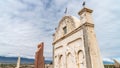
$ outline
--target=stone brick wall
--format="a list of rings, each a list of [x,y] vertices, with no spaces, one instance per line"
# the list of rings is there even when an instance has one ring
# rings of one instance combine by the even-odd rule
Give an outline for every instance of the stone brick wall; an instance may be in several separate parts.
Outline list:
[[[35,68],[44,68],[45,67],[44,64],[44,56],[43,55],[44,43],[43,42],[38,45],[38,50],[36,51],[35,58]]]

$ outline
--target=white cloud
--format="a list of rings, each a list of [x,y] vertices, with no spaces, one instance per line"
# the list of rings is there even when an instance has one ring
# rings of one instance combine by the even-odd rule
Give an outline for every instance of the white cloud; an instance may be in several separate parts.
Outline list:
[[[66,7],[68,8],[68,15],[73,15],[79,17],[77,13],[79,12],[82,7],[82,1],[80,0],[76,1],[72,0],[68,1],[69,0],[12,0],[2,0],[4,1],[0,1],[0,55],[5,56],[17,56],[19,52],[21,56],[28,57],[34,57],[34,54],[37,48],[37,45],[38,43],[43,41],[45,44],[44,48],[45,46],[44,53],[45,57],[52,57],[52,35],[54,32],[55,31],[54,28],[58,26],[58,23],[60,19],[64,16],[64,12]],[[120,12],[119,1],[120,0],[115,1],[109,0],[100,0],[102,1],[94,0],[89,0],[91,1],[87,1],[87,6],[88,6],[94,10],[93,15],[93,17],[95,25],[95,29],[98,41],[101,51],[103,58],[111,58],[120,57],[119,53],[120,45],[119,47],[120,41],[120,39],[119,34],[120,36],[119,28],[120,30],[119,24],[120,20],[119,19],[120,15],[119,10]]]
[[[113,62],[113,59],[108,58],[104,58],[103,61],[112,62]]]

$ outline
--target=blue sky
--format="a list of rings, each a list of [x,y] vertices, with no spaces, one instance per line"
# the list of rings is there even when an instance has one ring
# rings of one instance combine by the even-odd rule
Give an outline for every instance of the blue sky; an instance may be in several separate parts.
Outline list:
[[[58,25],[58,23],[63,16],[64,16],[64,12],[66,7],[68,8],[68,15],[72,15],[78,17],[79,19],[78,13],[82,7],[82,0],[1,0],[0,3],[0,56],[18,56],[19,53],[22,57],[34,58],[34,55],[37,48],[37,46],[40,42],[44,42],[45,44],[44,54],[46,58],[46,59],[50,59],[51,56],[52,58],[52,35],[55,31],[55,29]],[[95,30],[98,42],[101,52],[101,54],[103,58],[103,60],[111,61],[111,59],[115,58],[119,60],[120,60],[120,30],[119,32],[120,28],[120,8],[119,6],[120,0],[87,0],[89,1],[86,0],[87,4],[86,6],[94,10],[93,15],[94,22],[95,26]]]

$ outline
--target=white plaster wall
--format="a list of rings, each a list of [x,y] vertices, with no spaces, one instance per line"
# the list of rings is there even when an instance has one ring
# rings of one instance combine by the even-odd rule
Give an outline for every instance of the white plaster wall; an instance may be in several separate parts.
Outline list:
[[[82,50],[84,58],[85,56],[84,47],[83,32],[82,28],[81,30],[80,30],[77,32],[73,34],[72,35],[65,38],[58,42],[54,45],[54,57],[56,56],[60,57],[60,55],[63,55],[63,62],[62,60],[64,67],[65,68],[68,66],[66,65],[71,65],[70,67],[74,68],[73,67],[74,65],[75,68],[79,68],[77,67],[78,63],[80,63],[78,60],[78,54],[77,56],[78,52],[78,51]],[[59,68],[59,64],[60,66],[59,62],[59,58],[57,61],[57,58],[54,58],[54,59],[55,63],[54,68]],[[72,54],[71,55],[71,60],[68,61],[70,63],[68,64],[67,63],[67,57],[69,59],[67,56],[68,53]],[[85,58],[83,60],[84,64],[84,68],[86,68],[85,65],[86,65],[85,62]]]

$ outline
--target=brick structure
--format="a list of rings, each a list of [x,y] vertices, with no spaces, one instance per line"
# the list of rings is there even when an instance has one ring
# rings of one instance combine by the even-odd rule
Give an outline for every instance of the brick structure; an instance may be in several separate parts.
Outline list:
[[[38,47],[38,48],[35,55],[35,68],[44,68],[44,58],[43,53],[44,47],[44,43],[43,42],[39,44]]]

